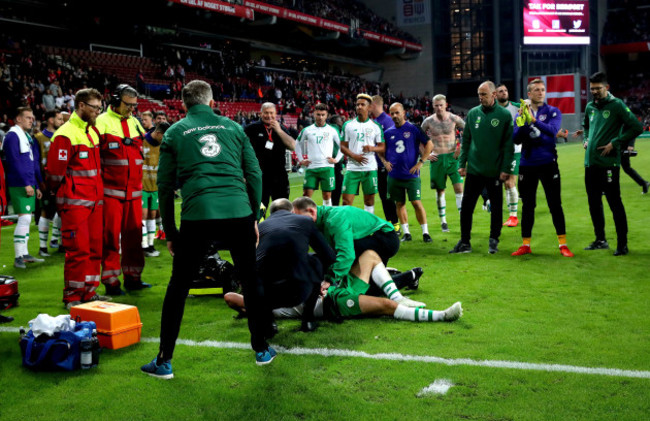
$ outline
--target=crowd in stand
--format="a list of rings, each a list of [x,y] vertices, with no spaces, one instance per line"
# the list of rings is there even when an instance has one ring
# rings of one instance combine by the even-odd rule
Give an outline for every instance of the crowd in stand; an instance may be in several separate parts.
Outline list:
[[[360,28],[374,32],[391,36],[406,40],[412,42],[419,43],[420,41],[410,34],[397,28],[395,25],[377,15],[373,12],[364,4],[357,0],[331,0],[315,2],[300,0],[268,0],[263,2],[299,11],[306,14],[319,17],[349,25],[352,18],[359,19]]]
[[[611,45],[629,43],[650,41],[650,8],[646,3],[646,7],[638,9],[636,7],[613,11],[608,13],[601,40],[603,45]]]
[[[0,53],[0,124],[9,124],[12,113],[20,106],[28,106],[33,110],[37,121],[41,121],[45,112],[57,109],[61,111],[71,112],[74,108],[74,93],[79,89],[91,86],[107,91],[118,82],[111,76],[83,66],[73,67],[62,66],[53,58],[47,56],[38,49],[25,49],[24,45],[15,42],[8,38],[2,38],[4,52]]]

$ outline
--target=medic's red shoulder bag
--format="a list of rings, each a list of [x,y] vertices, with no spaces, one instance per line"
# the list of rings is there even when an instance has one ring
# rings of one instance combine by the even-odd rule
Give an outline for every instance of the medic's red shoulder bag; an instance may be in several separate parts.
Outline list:
[[[18,299],[20,294],[18,292],[18,284],[16,280],[11,276],[4,275],[0,275],[0,310],[1,310],[17,306],[18,304]]]

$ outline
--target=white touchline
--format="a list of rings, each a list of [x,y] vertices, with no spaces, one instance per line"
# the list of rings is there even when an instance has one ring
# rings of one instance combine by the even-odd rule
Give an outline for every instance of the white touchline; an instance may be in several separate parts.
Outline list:
[[[353,357],[377,360],[408,361],[439,364],[451,366],[470,366],[538,371],[573,373],[581,374],[650,379],[650,371],[631,370],[597,367],[586,367],[556,364],[531,363],[512,361],[488,360],[475,360],[462,358],[456,359],[451,359],[432,356],[423,356],[394,353],[383,353],[371,354],[366,352],[341,349],[317,348],[288,348],[272,345],[280,353],[296,355],[317,355],[325,357]],[[235,349],[250,350],[250,344],[246,343],[213,341],[198,341],[183,339],[178,339],[177,344],[190,346],[226,349]],[[18,332],[19,328],[11,327],[0,327],[0,332]],[[140,341],[150,343],[159,343],[159,338],[145,337]]]
[[[396,353],[383,353],[371,354],[366,352],[341,349],[317,348],[286,348],[273,344],[274,349],[280,353],[296,355],[317,355],[325,357],[352,357],[379,360],[402,361],[409,361],[440,364],[451,366],[470,366],[539,371],[572,373],[650,379],[650,371],[630,370],[596,367],[588,367],[554,364],[531,363],[512,361],[460,359],[450,359],[432,356],[426,356],[408,355]],[[185,345],[226,349],[250,349],[250,345],[246,343],[211,341],[198,341],[179,339],[176,343]],[[159,338],[142,338],[143,342],[159,343]]]
[[[426,396],[432,394],[437,394],[442,395],[446,394],[449,389],[454,385],[450,380],[446,379],[437,379],[432,383],[428,386],[422,389],[417,395],[417,397],[421,397]]]

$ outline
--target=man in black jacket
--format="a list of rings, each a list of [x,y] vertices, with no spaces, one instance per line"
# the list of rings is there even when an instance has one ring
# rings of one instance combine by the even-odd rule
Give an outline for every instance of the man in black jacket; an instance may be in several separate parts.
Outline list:
[[[261,202],[264,208],[268,205],[270,199],[289,198],[289,184],[286,166],[286,152],[295,150],[295,139],[288,134],[288,129],[280,124],[277,120],[276,109],[274,103],[264,103],[261,107],[261,120],[245,127],[245,132],[250,140],[262,171],[262,198]]]
[[[326,269],[335,261],[336,255],[327,243],[311,218],[291,213],[292,205],[288,199],[277,199],[269,205],[270,216],[259,225],[260,240],[257,248],[256,267],[258,276],[263,282],[265,293],[265,299],[271,310],[275,308],[295,306],[304,302],[316,301],[320,291],[320,285]],[[313,314],[303,314],[303,330],[313,330]],[[310,245],[316,254],[312,255],[308,254]],[[313,304],[306,307],[313,309]]]

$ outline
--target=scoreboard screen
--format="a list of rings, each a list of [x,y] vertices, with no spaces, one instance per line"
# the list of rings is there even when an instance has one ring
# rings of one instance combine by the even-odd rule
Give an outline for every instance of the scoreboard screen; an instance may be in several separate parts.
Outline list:
[[[524,0],[523,16],[524,28],[523,43],[527,45],[589,45],[589,0]]]

